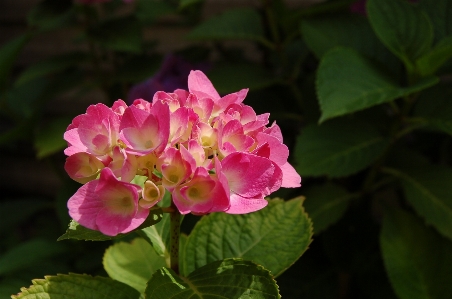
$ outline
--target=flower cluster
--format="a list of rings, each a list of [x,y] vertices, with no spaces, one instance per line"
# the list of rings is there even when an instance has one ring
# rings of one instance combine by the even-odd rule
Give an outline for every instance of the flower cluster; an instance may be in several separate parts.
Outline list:
[[[111,235],[128,232],[138,227],[149,214],[149,209],[160,201],[166,192],[170,192],[175,205],[181,214],[204,214],[214,212],[237,214],[249,213],[263,208],[268,204],[264,198],[281,187],[300,187],[301,178],[287,161],[289,150],[283,143],[281,131],[275,123],[269,126],[269,114],[257,115],[251,107],[242,103],[247,93],[247,89],[221,97],[202,71],[192,71],[188,78],[188,91],[179,89],[171,93],[159,91],[153,97],[152,103],[141,99],[136,99],[130,107],[122,100],[116,101],[111,108],[101,104],[90,106],[85,114],[77,116],[69,126],[63,137],[69,144],[65,151],[67,157],[65,168],[71,178],[85,184],[68,200],[69,215],[83,226]],[[130,182],[138,175],[147,178],[142,188]]]

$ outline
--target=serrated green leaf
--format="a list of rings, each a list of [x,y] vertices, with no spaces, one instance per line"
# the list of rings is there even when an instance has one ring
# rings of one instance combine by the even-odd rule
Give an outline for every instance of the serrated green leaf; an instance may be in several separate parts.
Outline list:
[[[170,254],[168,249],[170,241],[170,218],[168,214],[164,213],[161,221],[155,225],[142,229],[142,231],[152,244],[153,247],[156,252],[167,261],[169,262]]]
[[[62,150],[67,146],[67,142],[63,139],[63,135],[66,130],[67,126],[71,123],[71,119],[62,117],[62,118],[53,119],[51,122],[41,127],[37,132],[35,136],[34,145],[37,151],[37,157],[42,158]]]
[[[139,53],[142,51],[142,28],[139,22],[135,18],[129,17],[125,17],[123,18],[112,19],[102,23],[97,27],[89,30],[88,35],[91,39],[108,49],[124,52]]]
[[[339,46],[351,48],[368,57],[384,63],[389,63],[387,61],[396,59],[383,45],[378,39],[370,26],[367,18],[356,14],[343,14],[339,15],[333,15],[323,16],[315,18],[303,19],[300,24],[300,30],[303,38],[308,46],[315,54],[319,58],[333,48]]]
[[[141,22],[145,24],[151,24],[160,17],[176,12],[176,9],[168,1],[162,0],[136,0],[136,7],[135,12],[137,19]]]
[[[84,299],[88,298],[93,299],[102,299],[106,298],[113,299],[138,299],[140,295],[135,289],[127,285],[109,278],[101,277],[94,277],[84,274],[73,274],[65,275],[59,274],[56,276],[46,276],[45,279],[36,279],[32,281],[33,285],[28,288],[22,288],[19,294],[10,297],[14,299],[42,299],[61,298]]]
[[[31,66],[21,73],[20,77],[15,81],[15,86],[21,85],[31,80],[53,73],[61,71],[84,61],[89,57],[84,53],[75,52],[71,53],[52,57],[47,60],[38,62],[38,63]]]
[[[259,14],[254,9],[248,8],[242,8],[227,11],[220,15],[210,19],[201,24],[192,30],[186,37],[190,39],[205,40],[232,39],[243,39],[252,40],[260,42],[266,42],[263,28]]]
[[[442,238],[434,231],[424,226],[419,219],[408,213],[400,210],[387,210],[384,217],[380,240],[384,263],[391,283],[395,291],[400,299],[444,299],[449,298],[452,291],[452,284],[448,283],[452,280],[452,244],[450,240]]]
[[[346,189],[339,185],[331,183],[327,183],[322,185],[317,185],[305,190],[304,194],[306,198],[304,205],[307,213],[312,220],[315,234],[318,234],[340,219],[346,211],[350,202],[354,195],[349,193]]]
[[[150,244],[141,238],[136,238],[130,243],[122,242],[116,243],[108,248],[105,253],[103,260],[103,266],[110,277],[114,279],[122,282],[138,290],[140,293],[144,293],[147,281],[151,278],[152,274],[160,268],[166,266],[165,260],[157,254]]]
[[[226,260],[216,261],[194,271],[187,278],[183,279],[178,276],[170,269],[164,268],[157,271],[148,283],[148,286],[145,293],[147,299],[167,299],[174,298],[183,299],[222,298],[227,299],[250,298],[273,299],[280,298],[277,285],[269,271],[249,261],[245,261],[240,259],[224,259]]]
[[[21,50],[30,39],[32,37],[31,33],[25,33],[9,41],[0,48],[0,88],[2,88],[8,79],[9,74],[12,67],[16,58],[20,53]]]
[[[408,68],[412,67],[414,61],[421,56],[430,50],[433,40],[433,30],[431,22],[429,18],[425,13],[415,6],[403,0],[369,0],[367,3],[367,11],[370,23],[376,34],[387,48],[391,51],[403,61]]]
[[[250,64],[219,64],[209,71],[209,78],[212,82],[219,93],[224,94],[235,92],[241,89],[246,88],[253,90],[264,88],[276,83],[277,79],[266,69],[260,65]]]
[[[388,141],[383,138],[375,127],[366,123],[338,120],[334,120],[321,125],[311,125],[306,127],[299,136],[296,142],[295,155],[298,173],[302,176],[319,176],[326,175],[330,177],[341,177],[353,174],[368,167],[376,158],[380,156],[388,145]]]
[[[0,276],[32,266],[33,264],[50,257],[63,252],[64,248],[60,244],[39,239],[36,239],[20,244],[17,246],[12,248],[8,251],[2,254],[0,258]]]
[[[387,76],[374,66],[372,62],[363,57],[353,50],[345,48],[336,48],[324,55],[317,72],[317,91],[322,114],[319,123],[334,117],[348,114],[396,99],[421,90],[431,86],[438,82],[438,78],[435,77],[426,79],[413,86],[404,88],[395,83]]]
[[[416,62],[416,66],[419,72],[422,76],[426,76],[434,74],[438,69],[452,57],[452,36],[449,36],[439,41],[439,43],[435,45],[435,47],[425,54],[419,58]]]
[[[215,213],[204,217],[198,222],[188,238],[184,250],[184,260],[181,260],[181,272],[186,275],[199,268],[216,260],[235,257],[250,260],[262,265],[272,272],[275,277],[283,272],[301,256],[311,242],[312,230],[311,221],[303,210],[301,197],[286,202],[279,199],[270,200],[267,207],[257,212],[241,215],[231,215],[223,213]]]
[[[115,237],[104,235],[100,231],[92,230],[88,228],[84,227],[74,220],[71,220],[69,227],[63,235],[58,238],[58,241],[69,239],[83,240],[92,241],[102,241],[121,238],[127,234],[119,234]],[[162,219],[163,213],[161,209],[157,207],[153,207],[150,211],[149,215],[143,223],[136,229],[142,229],[156,224]]]
[[[400,178],[402,182],[406,198],[418,214],[424,218],[427,224],[433,225],[440,233],[452,240],[452,185],[449,180],[452,176],[452,169],[444,166],[436,165],[415,165],[404,167],[400,169],[386,168],[385,172]]]
[[[423,0],[418,2],[418,7],[422,10],[427,13],[433,25],[435,40],[438,41],[442,39],[447,36],[452,35],[452,6],[450,0]]]

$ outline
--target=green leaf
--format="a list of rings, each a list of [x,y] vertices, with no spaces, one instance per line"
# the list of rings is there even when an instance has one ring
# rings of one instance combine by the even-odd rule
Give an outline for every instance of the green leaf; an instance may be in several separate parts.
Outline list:
[[[104,22],[97,27],[90,30],[88,33],[89,38],[108,49],[123,52],[140,53],[142,50],[142,29],[140,23],[135,18],[129,17],[113,19]]]
[[[433,25],[435,40],[437,41],[441,40],[447,36],[452,35],[452,6],[449,0],[423,0],[418,2],[418,7],[422,10],[427,13]]]
[[[164,268],[157,271],[148,283],[146,291],[146,298],[151,299],[189,298],[193,299],[212,298],[225,298],[229,299],[242,298],[259,298],[266,299],[275,298],[280,298],[278,288],[269,271],[249,261],[245,261],[240,259],[225,259],[227,260],[216,261],[194,271],[187,278],[183,279],[178,276],[170,269]]]
[[[59,298],[86,299],[86,298],[95,299],[102,299],[106,298],[113,299],[138,299],[140,295],[135,289],[122,283],[109,278],[101,277],[93,277],[89,275],[74,274],[64,275],[60,274],[56,276],[46,276],[45,279],[36,279],[32,281],[33,285],[28,288],[22,288],[19,294],[10,297],[14,299],[34,299],[38,298],[42,299]]]
[[[208,74],[210,79],[219,93],[224,94],[235,92],[241,89],[246,88],[253,90],[264,88],[272,85],[277,82],[276,78],[266,69],[262,66],[253,64],[232,64],[217,64]]]
[[[138,20],[144,24],[151,24],[160,17],[170,14],[175,13],[176,9],[168,1],[162,0],[136,0],[136,6],[135,13]]]
[[[439,165],[413,165],[404,167],[400,169],[386,168],[385,172],[400,178],[402,182],[406,198],[413,207],[417,213],[425,219],[427,224],[433,225],[440,233],[452,240],[452,184],[449,183],[452,176],[452,169]]]
[[[346,121],[347,120],[334,120],[321,125],[311,125],[306,127],[299,136],[296,142],[295,155],[298,173],[302,176],[319,176],[326,175],[330,177],[341,177],[350,175],[362,170],[367,167],[380,156],[388,145],[388,141],[383,138],[375,127],[366,123]]]
[[[396,293],[400,299],[444,299],[449,298],[452,291],[452,284],[450,284],[452,277],[452,244],[450,240],[442,238],[434,231],[424,226],[419,219],[408,213],[400,210],[387,210],[384,217],[380,240],[384,263],[391,283]]]
[[[60,244],[39,239],[36,239],[29,241],[12,248],[8,251],[2,254],[0,258],[0,276],[32,266],[33,264],[50,257],[63,252],[63,248]]]
[[[146,228],[142,229],[142,231],[152,244],[153,247],[156,252],[167,261],[169,262],[170,256],[169,249],[168,251],[170,240],[170,218],[168,213],[164,213],[161,221],[154,225]]]
[[[418,8],[404,0],[369,0],[367,3],[367,9],[369,20],[376,34],[387,48],[403,61],[408,68],[412,67],[415,60],[430,50],[433,40],[433,28],[428,16]]]
[[[420,117],[426,120],[430,128],[444,132],[452,136],[452,101],[450,100],[452,97],[452,89],[449,83],[441,83],[421,93],[414,109],[413,114],[416,117]]]
[[[347,209],[350,202],[354,195],[349,193],[346,189],[339,185],[331,183],[327,183],[322,185],[315,185],[305,191],[306,200],[304,204],[306,211],[311,219],[314,226],[314,230],[315,234],[319,234],[319,233],[338,221],[343,216]]]
[[[32,37],[31,33],[26,33],[17,37],[3,45],[0,49],[0,88],[2,88],[5,84],[8,79],[9,74],[12,67],[15,61],[21,50],[30,39]]]
[[[50,155],[60,151],[67,146],[67,142],[63,139],[63,135],[67,127],[71,122],[70,118],[61,117],[61,118],[54,119],[50,122],[42,126],[36,134],[35,137],[34,145],[37,151],[37,156],[39,159]]]
[[[52,30],[55,29],[59,29],[69,24],[76,19],[75,11],[73,7],[69,1],[53,0],[44,0],[39,3],[31,9],[27,16],[27,20],[29,25],[38,27],[42,31]]]
[[[254,9],[248,8],[242,8],[238,9],[230,10],[222,14],[206,21],[195,28],[186,37],[190,39],[203,40],[234,39],[241,39],[252,40],[265,43],[269,43],[265,40],[264,31],[259,14]]]
[[[147,282],[155,271],[160,268],[166,266],[165,260],[157,255],[155,251],[150,244],[141,238],[136,238],[130,243],[122,242],[116,243],[108,248],[105,253],[103,260],[104,267],[109,276],[114,279],[127,284],[142,293],[145,291]]]
[[[100,231],[92,230],[88,228],[84,227],[74,220],[71,220],[69,227],[63,235],[58,238],[58,241],[69,239],[83,240],[94,241],[102,241],[121,238],[127,234],[119,234],[113,237],[102,234]],[[162,219],[163,213],[160,208],[152,208],[148,217],[137,229],[142,229],[156,224]]]
[[[339,15],[331,15],[314,18],[301,19],[300,30],[303,38],[308,46],[315,54],[319,58],[335,47],[340,46],[352,48],[361,54],[387,64],[388,60],[392,60],[396,59],[381,43],[370,26],[367,18],[356,14],[343,14]]]
[[[16,86],[9,90],[6,96],[7,103],[9,108],[20,118],[30,118],[38,110],[42,108],[39,104],[45,93],[50,84],[50,80],[44,77],[41,77],[27,82],[20,86]]]
[[[180,0],[179,3],[179,10],[183,10],[191,6],[198,4],[200,4],[204,2],[204,0]]]
[[[422,76],[426,76],[434,74],[438,69],[452,57],[452,36],[448,36],[440,41],[435,47],[421,57],[416,61],[416,66],[419,72]]]
[[[404,88],[395,83],[372,64],[372,62],[366,59],[353,50],[345,48],[336,48],[324,55],[319,66],[317,74],[317,89],[322,115],[319,122],[322,122],[330,118],[348,114],[390,101],[424,89],[437,83],[438,79],[434,77],[426,79],[420,82],[416,85]]]
[[[301,197],[286,202],[280,199],[270,200],[267,207],[257,212],[241,215],[231,215],[224,213],[216,213],[205,216],[198,222],[188,238],[184,250],[184,258],[181,262],[181,272],[185,275],[205,265],[217,260],[235,257],[254,261],[268,269],[276,276],[280,275],[304,253],[311,241],[312,231],[311,221],[303,210]]]
[[[21,85],[29,81],[43,76],[61,71],[77,64],[83,62],[88,58],[86,53],[75,52],[71,53],[52,57],[47,60],[38,62],[25,70],[15,82],[15,86]]]

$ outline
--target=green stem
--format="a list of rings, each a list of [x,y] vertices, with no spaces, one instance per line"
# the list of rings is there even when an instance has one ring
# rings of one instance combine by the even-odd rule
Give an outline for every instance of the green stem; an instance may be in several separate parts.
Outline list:
[[[172,200],[171,205],[173,211],[169,213],[170,215],[170,267],[175,273],[179,274],[179,247],[180,229],[180,225],[181,215],[176,207]]]

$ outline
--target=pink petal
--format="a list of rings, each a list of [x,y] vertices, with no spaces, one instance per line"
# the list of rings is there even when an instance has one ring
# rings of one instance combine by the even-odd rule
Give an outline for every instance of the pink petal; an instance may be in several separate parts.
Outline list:
[[[209,79],[207,77],[202,71],[197,70],[193,71],[192,69],[188,77],[188,87],[190,92],[200,97],[205,97],[206,95],[215,101],[221,98],[220,96]]]
[[[253,199],[241,197],[240,195],[235,194],[231,194],[230,199],[230,208],[225,211],[225,213],[232,214],[244,214],[254,212],[259,210],[263,208],[268,204],[267,200],[266,200],[262,198],[253,198]]]
[[[283,173],[282,182],[281,187],[290,188],[302,187],[301,186],[301,178],[300,176],[292,166],[287,162],[281,166],[280,167]]]

